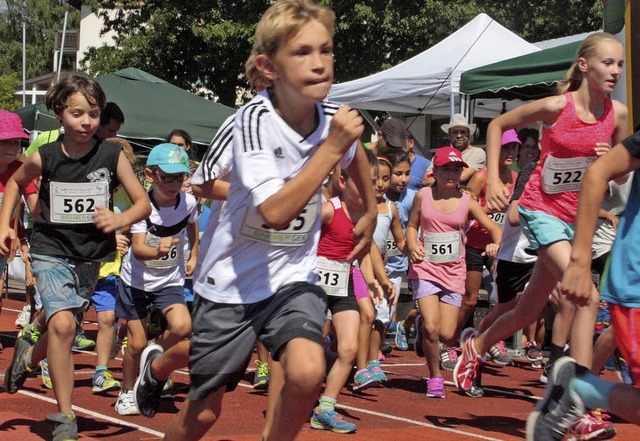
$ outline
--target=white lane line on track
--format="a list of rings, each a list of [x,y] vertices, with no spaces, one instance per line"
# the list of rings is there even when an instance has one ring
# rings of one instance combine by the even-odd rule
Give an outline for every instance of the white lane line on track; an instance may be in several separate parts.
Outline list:
[[[164,437],[164,433],[152,429],[144,426],[139,425],[123,420],[105,415],[88,409],[73,405],[72,409],[76,412],[95,418],[107,421],[116,424],[133,428],[140,431],[162,438]],[[34,398],[54,404],[56,404],[56,400],[48,397],[22,390],[19,390],[18,393]]]

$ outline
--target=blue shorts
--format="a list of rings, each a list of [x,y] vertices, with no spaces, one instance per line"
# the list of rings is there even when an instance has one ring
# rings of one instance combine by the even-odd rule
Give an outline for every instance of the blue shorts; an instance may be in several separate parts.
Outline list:
[[[37,283],[46,315],[47,323],[55,313],[65,310],[71,310],[75,316],[77,324],[81,324],[92,294],[98,280],[101,262],[85,261],[75,259],[35,254],[31,254],[32,266],[32,271]]]
[[[118,284],[118,296],[116,304],[116,317],[128,320],[139,320],[147,318],[150,312],[151,306],[153,303],[157,309],[161,311],[172,305],[179,304],[186,306],[183,286],[179,285],[166,287],[159,291],[153,292],[149,292],[128,286],[121,279]]]
[[[572,242],[574,234],[574,225],[565,222],[551,215],[541,211],[531,210],[518,206],[518,210],[520,215],[520,222],[523,232],[530,243],[530,248],[536,250],[541,247],[548,246],[561,241],[567,241]]]
[[[117,286],[119,277],[112,274],[104,278],[99,279],[91,299],[96,312],[111,311],[115,311],[117,294]]]
[[[433,295],[438,295],[441,302],[460,307],[462,302],[462,294],[449,290],[446,288],[435,282],[419,279],[411,279],[410,282],[412,287],[414,300],[416,301],[421,298]]]

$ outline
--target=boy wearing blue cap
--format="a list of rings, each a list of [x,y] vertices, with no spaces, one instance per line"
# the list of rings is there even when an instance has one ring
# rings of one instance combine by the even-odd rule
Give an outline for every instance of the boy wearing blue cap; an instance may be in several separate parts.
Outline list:
[[[123,374],[122,389],[114,409],[121,415],[140,414],[133,390],[138,362],[149,363],[165,351],[164,361],[175,368],[187,365],[184,356],[172,356],[182,352],[169,349],[184,339],[191,333],[191,318],[185,303],[183,288],[185,275],[192,275],[198,253],[197,202],[194,196],[181,191],[182,184],[190,175],[188,154],[175,144],[163,143],[153,148],[148,157],[145,170],[146,180],[152,184],[148,194],[152,209],[150,217],[131,226],[131,247],[123,259],[116,308],[116,316],[127,320],[128,346],[123,358]],[[147,347],[146,323],[152,303],[161,312],[168,322],[168,329],[156,339],[156,343]],[[185,264],[183,239],[185,228],[190,242],[190,255]]]

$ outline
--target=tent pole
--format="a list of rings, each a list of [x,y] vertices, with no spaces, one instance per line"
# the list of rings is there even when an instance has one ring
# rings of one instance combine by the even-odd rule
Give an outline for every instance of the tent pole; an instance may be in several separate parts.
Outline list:
[[[376,123],[374,118],[367,110],[363,109],[357,109],[370,126],[374,129],[377,133],[380,129],[379,125]]]
[[[61,73],[63,56],[64,52],[64,48],[66,36],[67,25],[69,9],[67,5],[65,12],[62,36],[60,48],[58,64],[57,69],[57,73],[56,82],[59,82]]]

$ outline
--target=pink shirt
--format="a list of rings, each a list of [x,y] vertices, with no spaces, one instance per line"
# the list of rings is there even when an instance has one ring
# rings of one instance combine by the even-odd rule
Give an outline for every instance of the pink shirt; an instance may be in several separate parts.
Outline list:
[[[596,157],[595,148],[597,142],[610,143],[615,129],[615,117],[611,99],[605,98],[605,108],[602,116],[594,123],[583,122],[576,113],[572,93],[565,93],[566,105],[555,123],[551,126],[543,126],[540,159],[527,184],[519,202],[522,207],[532,210],[542,211],[570,224],[574,224],[581,180],[587,167]]]
[[[469,202],[470,195],[463,194],[456,209],[450,212],[443,212],[434,207],[431,187],[425,187],[420,190],[422,194],[422,200],[420,210],[420,224],[423,236],[418,239],[424,243],[425,253],[425,258],[423,262],[411,266],[408,278],[425,280],[436,283],[449,290],[458,293],[464,294],[466,274],[465,251],[465,232],[468,226]]]

